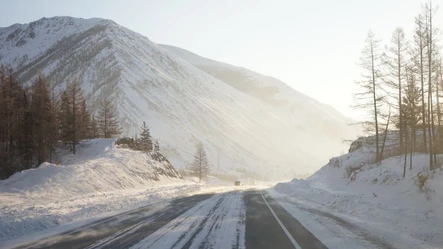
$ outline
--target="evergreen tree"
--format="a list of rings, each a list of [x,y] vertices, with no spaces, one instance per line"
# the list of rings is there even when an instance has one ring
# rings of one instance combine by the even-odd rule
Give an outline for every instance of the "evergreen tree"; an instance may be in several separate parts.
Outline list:
[[[79,81],[75,78],[73,78],[62,95],[61,98],[59,117],[60,138],[64,143],[64,144],[69,146],[71,150],[75,155],[76,151],[76,146],[81,139],[88,138],[86,133],[88,124],[85,124],[84,121],[87,117],[89,115],[86,109],[86,106],[84,102],[83,90],[81,88]],[[82,108],[82,103],[84,105]]]
[[[1,66],[0,71],[0,127],[0,178],[6,178],[18,171],[30,166],[32,162],[32,156],[27,150],[31,148],[27,143],[25,149],[25,143],[30,134],[24,133],[28,131],[24,124],[25,122],[25,112],[28,108],[28,100],[25,91],[16,78],[14,70],[10,68],[6,70],[4,66]]]
[[[37,163],[39,165],[45,161],[48,161],[53,150],[54,150],[55,144],[54,145],[56,133],[55,126],[55,114],[53,109],[53,105],[51,100],[49,91],[47,87],[47,83],[46,79],[43,74],[40,73],[36,78],[33,83],[32,90],[32,107],[31,105],[32,120],[34,125],[33,128],[35,133],[34,138],[35,142]]]
[[[35,128],[35,120],[31,108],[29,104],[29,100],[28,96],[24,90],[23,95],[20,99],[22,103],[22,108],[21,106],[22,114],[21,120],[19,123],[20,134],[18,134],[18,142],[17,140],[18,147],[21,157],[21,164],[17,165],[19,167],[14,171],[20,171],[26,169],[32,168],[34,164],[34,155],[36,151],[35,141],[34,137],[39,135],[37,130]]]
[[[90,138],[98,138],[99,136],[99,131],[98,124],[96,120],[95,116],[92,116],[91,122],[90,125]]]
[[[196,148],[196,152],[194,156],[194,160],[190,168],[194,176],[197,176],[199,179],[199,183],[205,177],[209,174],[210,168],[206,153],[201,143],[199,143]]]
[[[407,85],[405,93],[403,99],[402,103],[403,107],[403,118],[406,125],[411,131],[411,143],[412,141],[414,152],[416,149],[416,136],[421,119],[421,97],[420,88],[417,83],[417,82],[413,73],[410,73],[407,79]]]
[[[67,146],[72,150],[72,138],[73,122],[72,115],[71,102],[69,97],[67,91],[64,91],[61,96],[59,105],[58,120],[59,133],[59,137],[63,144]]]
[[[160,148],[159,146],[159,142],[157,141],[156,141],[154,146],[154,150],[156,153],[159,152]]]
[[[406,91],[405,92],[402,103],[403,117],[403,121],[405,125],[405,133],[406,141],[408,141],[408,132],[409,130],[410,137],[409,146],[406,146],[405,144],[405,158],[403,170],[403,177],[407,176],[406,175],[406,168],[408,148],[409,147],[410,158],[410,170],[412,167],[412,154],[416,149],[416,136],[420,120],[421,120],[421,97],[420,88],[415,79],[415,75],[410,69],[406,79],[407,83]]]
[[[143,124],[141,128],[140,139],[140,149],[144,151],[151,152],[153,148],[152,140],[149,129],[145,122],[143,122]]]
[[[114,105],[109,101],[108,100],[104,100],[100,103],[99,107],[97,120],[100,133],[101,137],[107,138],[111,138],[116,136],[120,134],[120,129],[116,114]]]
[[[79,139],[87,139],[91,137],[91,117],[87,108],[85,99],[84,98],[80,106],[78,122],[77,127],[78,125],[78,135]]]

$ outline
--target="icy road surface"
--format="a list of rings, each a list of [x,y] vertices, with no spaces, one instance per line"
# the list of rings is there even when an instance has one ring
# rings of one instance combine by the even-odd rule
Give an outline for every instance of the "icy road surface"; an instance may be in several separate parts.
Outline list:
[[[143,248],[161,249],[184,248],[251,248],[255,249],[274,248],[325,248],[327,247],[306,229],[271,197],[265,191],[250,189],[237,188],[223,193],[202,193],[190,196],[176,198],[169,201],[163,201],[121,214],[100,220],[88,225],[19,247],[20,248]]]

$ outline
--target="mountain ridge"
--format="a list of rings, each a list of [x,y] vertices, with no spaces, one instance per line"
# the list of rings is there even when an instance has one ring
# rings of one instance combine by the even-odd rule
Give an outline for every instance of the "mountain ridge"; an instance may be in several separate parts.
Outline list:
[[[346,149],[336,138],[346,134],[346,122],[341,122],[319,111],[308,101],[293,102],[279,95],[278,102],[291,104],[290,109],[272,105],[252,94],[247,94],[218,77],[214,77],[210,71],[201,69],[141,35],[107,19],[80,19],[69,17],[41,18],[31,23],[0,29],[0,62],[18,68],[17,73],[23,83],[28,84],[40,69],[47,76],[54,91],[59,93],[74,75],[81,81],[92,114],[100,99],[110,99],[116,104],[125,135],[135,136],[142,121],[147,122],[155,139],[160,142],[164,154],[179,168],[186,166],[192,159],[195,144],[201,142],[205,143],[214,171],[258,174],[263,177],[277,178],[287,176],[288,171],[312,172],[324,163],[330,157]],[[259,94],[271,96],[266,89]]]

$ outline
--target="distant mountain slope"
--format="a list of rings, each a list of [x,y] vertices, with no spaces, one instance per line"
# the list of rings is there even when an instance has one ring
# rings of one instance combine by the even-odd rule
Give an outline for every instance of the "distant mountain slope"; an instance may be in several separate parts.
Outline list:
[[[159,44],[161,46],[179,56],[183,59],[218,79],[247,94],[263,101],[271,105],[285,109],[293,116],[288,118],[296,123],[312,131],[316,130],[333,139],[343,139],[343,137],[351,138],[353,134],[349,132],[347,124],[354,122],[337,111],[330,106],[319,102],[295,90],[280,80],[254,72],[246,68],[233,66],[225,63],[202,57],[189,51],[174,46]],[[350,128],[355,133],[358,129]],[[346,126],[346,130],[342,129]]]
[[[340,139],[354,134],[348,130],[346,118],[322,104],[291,89],[280,81],[243,69],[251,80],[226,80],[234,76],[222,70],[221,76],[216,74],[220,65],[217,61],[211,70],[182,59],[176,54],[152,42],[147,38],[109,20],[99,19],[81,19],[69,17],[44,18],[28,24],[16,24],[6,28],[0,28],[0,63],[8,64],[15,68],[22,82],[29,83],[39,70],[47,75],[56,92],[60,92],[74,75],[80,80],[87,96],[88,103],[93,113],[100,99],[110,99],[116,103],[125,135],[137,135],[142,120],[147,122],[155,139],[159,140],[162,152],[179,168],[191,162],[196,143],[201,141],[207,149],[209,158],[215,171],[236,171],[246,174],[269,178],[289,177],[288,172],[312,172],[334,155],[346,149]]]

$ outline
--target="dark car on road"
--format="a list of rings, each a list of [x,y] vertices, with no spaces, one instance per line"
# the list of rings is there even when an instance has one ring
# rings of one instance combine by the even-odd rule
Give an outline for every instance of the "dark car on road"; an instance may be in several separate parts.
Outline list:
[[[239,181],[235,181],[235,186],[240,186],[241,184],[241,182]]]

